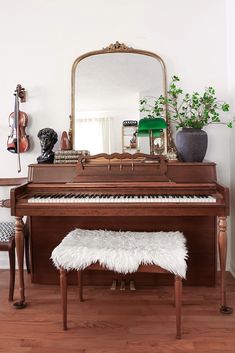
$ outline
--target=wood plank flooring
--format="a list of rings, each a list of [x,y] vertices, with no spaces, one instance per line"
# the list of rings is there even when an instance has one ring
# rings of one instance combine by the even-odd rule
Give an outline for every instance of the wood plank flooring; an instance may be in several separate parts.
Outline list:
[[[130,353],[189,353],[193,352],[202,353],[235,353],[235,314],[224,316],[218,312],[219,296],[219,287],[184,287],[183,292],[183,340],[175,340],[175,317],[173,303],[173,287],[144,288],[133,292],[129,290],[121,291],[111,291],[106,287],[84,287],[84,294],[85,302],[79,304],[78,297],[78,290],[76,286],[69,287],[68,310],[68,322],[69,330],[64,332],[62,325],[59,287],[55,285],[47,285],[31,284],[29,276],[25,274],[26,282],[26,292],[28,307],[22,310],[15,309],[8,302],[8,280],[9,272],[1,269],[0,274],[0,353],[7,353]],[[229,305],[235,309],[235,280],[228,274],[227,284]],[[16,289],[15,300],[19,297]]]

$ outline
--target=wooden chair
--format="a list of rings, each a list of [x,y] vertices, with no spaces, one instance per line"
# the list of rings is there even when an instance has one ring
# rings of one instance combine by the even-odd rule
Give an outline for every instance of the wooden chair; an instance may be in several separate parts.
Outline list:
[[[8,300],[13,301],[14,296],[15,274],[15,221],[0,221],[0,251],[8,251],[9,256],[10,278],[9,291],[9,295]],[[27,178],[0,178],[0,187],[7,187],[19,185],[27,181]],[[25,254],[25,258],[26,262],[27,272],[30,273],[29,249],[29,239],[28,224],[26,220],[26,224],[24,228]],[[0,207],[10,208],[10,199],[2,199],[0,202]]]
[[[122,256],[120,252],[115,254],[115,246],[109,245],[107,239],[101,238],[97,240],[95,237],[95,232],[108,232],[110,231],[87,231],[89,233],[86,241],[86,230],[78,230],[78,238],[75,230],[67,235],[57,247],[53,250],[51,258],[54,264],[60,271],[60,282],[62,305],[63,329],[67,331],[67,272],[71,269],[77,270],[78,274],[79,290],[79,298],[81,303],[83,301],[82,288],[82,272],[81,268],[85,270],[110,270],[104,263],[104,251],[108,256],[121,260]],[[181,339],[181,315],[182,293],[182,280],[185,276],[186,271],[186,267],[187,250],[185,244],[185,239],[182,233],[176,232],[152,232],[154,236],[161,238],[158,244],[154,245],[154,253],[159,260],[163,265],[152,264],[152,259],[146,264],[139,264],[135,272],[148,272],[161,274],[166,273],[170,274],[174,276],[175,306],[176,312],[176,338]],[[128,235],[121,240],[125,249],[125,241],[130,252],[128,256],[132,256],[131,251],[141,253],[141,247],[140,243],[136,245],[135,241],[127,234]],[[141,243],[143,245],[143,240],[148,243],[150,231],[148,234],[139,232],[137,236],[142,236]],[[98,240],[98,244],[97,254],[93,255],[97,262],[92,262],[92,256],[91,252],[94,252],[94,246]],[[113,235],[119,236],[121,233],[125,235],[125,232],[110,232],[113,237]],[[164,247],[164,241],[169,243]],[[94,234],[94,239],[89,235]],[[80,257],[82,260],[77,261]],[[162,255],[164,251],[166,255]]]

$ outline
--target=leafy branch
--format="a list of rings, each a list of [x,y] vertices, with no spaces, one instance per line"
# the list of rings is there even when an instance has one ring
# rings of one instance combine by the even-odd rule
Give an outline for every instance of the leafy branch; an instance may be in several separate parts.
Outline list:
[[[146,118],[153,118],[162,117],[167,105],[167,117],[172,123],[176,124],[176,128],[196,128],[200,129],[210,124],[226,124],[230,129],[232,126],[235,118],[226,123],[220,121],[220,111],[227,112],[229,111],[229,104],[223,101],[219,101],[216,97],[215,89],[212,87],[207,87],[203,93],[193,92],[192,94],[184,93],[182,88],[178,87],[177,83],[181,80],[177,76],[173,76],[167,92],[167,97],[160,95],[158,98],[150,96],[145,97],[140,100],[140,112],[146,112]]]

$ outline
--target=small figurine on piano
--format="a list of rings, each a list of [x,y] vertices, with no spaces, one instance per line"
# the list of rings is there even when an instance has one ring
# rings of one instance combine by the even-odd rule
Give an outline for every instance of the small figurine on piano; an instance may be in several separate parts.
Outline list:
[[[137,132],[136,130],[133,134],[132,138],[130,140],[130,147],[132,148],[136,148],[137,146]]]
[[[58,135],[57,134],[53,129],[49,128],[44,128],[39,131],[37,136],[40,140],[41,150],[41,155],[37,158],[37,162],[40,163],[53,163],[54,161],[54,152],[52,151],[54,146],[58,139]]]

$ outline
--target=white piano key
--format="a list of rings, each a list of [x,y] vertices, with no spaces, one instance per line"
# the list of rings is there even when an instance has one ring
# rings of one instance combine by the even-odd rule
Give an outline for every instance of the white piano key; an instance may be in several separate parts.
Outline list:
[[[31,197],[28,199],[28,203],[35,203],[33,204],[42,203],[216,203],[216,198],[211,195],[177,195],[179,196],[173,195],[131,195],[127,196],[121,195],[119,197],[115,197],[115,195],[100,195],[82,194],[78,197],[75,192],[73,196],[72,193],[69,197],[65,195],[64,196],[58,195],[56,198],[50,195],[46,195]]]

